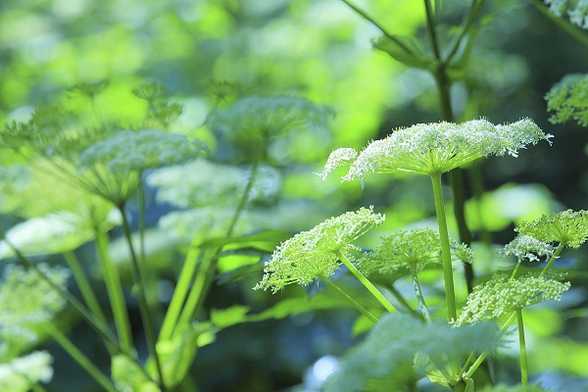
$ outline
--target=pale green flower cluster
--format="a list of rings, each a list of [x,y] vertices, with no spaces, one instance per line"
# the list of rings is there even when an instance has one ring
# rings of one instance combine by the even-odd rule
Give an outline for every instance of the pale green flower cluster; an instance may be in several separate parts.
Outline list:
[[[332,114],[331,110],[326,107],[315,104],[302,98],[287,96],[250,96],[238,100],[228,107],[214,111],[207,120],[207,124],[219,137],[221,141],[226,140],[230,146],[238,147],[241,151],[231,151],[238,158],[253,157],[254,160],[261,160],[267,158],[267,149],[273,138],[292,131],[303,132],[310,130],[316,130],[325,129],[328,121]]]
[[[539,240],[533,237],[526,235],[518,235],[516,238],[504,247],[503,251],[505,255],[514,257],[520,261],[538,262],[539,261],[548,259],[554,254],[554,247],[548,243]]]
[[[22,347],[25,347],[36,340],[39,327],[53,318],[65,305],[64,299],[46,282],[33,270],[27,270],[17,265],[10,265],[5,268],[2,282],[0,286],[0,356],[18,353]],[[41,263],[38,267],[54,282],[61,287],[65,286],[69,273],[64,268],[52,267]]]
[[[545,0],[545,3],[548,5],[551,12],[560,17],[568,16],[572,23],[583,29],[588,29],[588,0]]]
[[[242,196],[250,175],[250,169],[210,162],[204,159],[199,159],[182,165],[163,168],[157,170],[149,175],[147,181],[151,185],[158,188],[157,197],[159,201],[169,203],[184,208],[192,208],[212,204],[216,205],[233,204]],[[269,166],[264,165],[259,167],[249,198],[250,201],[265,201],[275,199],[281,187],[282,181],[280,174],[277,170]]]
[[[537,219],[520,224],[516,229],[520,234],[531,236],[543,242],[554,243],[558,243],[570,248],[579,248],[588,238],[588,211],[584,210],[577,211],[569,210],[551,215],[544,215]]]
[[[472,293],[468,296],[466,304],[456,322],[457,325],[495,319],[508,315],[512,312],[542,302],[550,300],[559,300],[562,294],[570,288],[570,282],[563,283],[546,277],[528,275],[515,278],[510,278],[506,276],[498,276],[476,287]]]
[[[44,351],[36,351],[29,354],[16,358],[4,363],[0,363],[0,390],[14,392],[26,392],[30,390],[32,386],[40,382],[44,383],[48,383],[51,379],[53,375],[52,362],[52,358],[50,354]]]
[[[263,279],[256,285],[255,289],[269,290],[276,292],[290,284],[307,285],[318,278],[330,277],[339,266],[339,252],[343,252],[352,245],[355,240],[362,236],[374,227],[384,222],[384,215],[375,213],[371,207],[351,212],[327,219],[310,230],[296,234],[296,235],[278,246],[265,266]]]
[[[384,275],[392,275],[400,273],[417,274],[430,265],[441,265],[441,245],[438,231],[426,228],[422,229],[411,229],[401,230],[390,235],[384,236],[379,244],[373,251],[365,253],[357,252],[356,261],[360,270],[369,275],[376,273]],[[452,248],[452,256],[456,259],[466,262],[471,262],[472,258],[471,248],[464,244],[453,243]]]
[[[585,99],[588,95],[588,75],[580,74],[571,74],[566,76],[558,83],[546,94],[547,108],[551,114],[550,121],[553,123],[562,123],[573,120],[582,126],[588,126],[588,106]]]
[[[474,120],[459,124],[443,122],[418,124],[410,127],[396,130],[386,138],[374,141],[358,154],[354,161],[352,152],[348,149],[335,150],[329,158],[321,175],[322,179],[339,166],[351,162],[349,169],[343,180],[363,179],[372,174],[388,174],[398,176],[414,174],[427,175],[443,173],[485,157],[506,155],[517,156],[519,150],[543,140],[549,141],[551,135],[544,133],[531,119],[524,119],[513,123],[501,125],[495,125],[485,120]]]
[[[183,135],[155,130],[144,130],[140,131],[122,131],[109,138],[94,144],[81,153],[80,158],[81,166],[90,168],[102,164],[114,173],[125,174],[131,172],[139,172],[143,170],[182,163],[196,158],[204,154],[205,148],[201,143],[189,139]]]

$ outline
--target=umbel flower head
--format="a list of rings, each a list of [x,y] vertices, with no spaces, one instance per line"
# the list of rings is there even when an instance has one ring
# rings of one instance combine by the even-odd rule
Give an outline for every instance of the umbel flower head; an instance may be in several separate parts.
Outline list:
[[[430,265],[441,265],[441,246],[438,232],[431,229],[426,228],[422,229],[412,229],[402,230],[390,235],[383,237],[380,243],[372,252],[362,253],[357,257],[358,268],[368,275],[375,273],[386,275],[401,273],[408,273],[415,274],[420,272]],[[452,257],[467,262],[471,262],[472,256],[470,248],[463,244],[453,244]]]
[[[354,241],[385,220],[384,216],[374,212],[372,207],[350,212],[327,219],[310,230],[299,233],[279,245],[264,268],[264,275],[261,281],[256,285],[255,289],[271,290],[275,292],[290,284],[307,285],[316,279],[328,277],[333,274],[339,265],[339,252],[344,252],[351,247]]]
[[[550,258],[554,252],[554,247],[548,243],[527,235],[518,235],[516,238],[505,246],[503,251],[505,255],[514,257],[519,261],[523,261],[536,262]]]
[[[275,137],[282,137],[287,133],[294,131],[298,133],[315,130],[325,129],[332,112],[329,108],[315,104],[302,98],[287,96],[252,96],[242,98],[225,108],[213,111],[207,120],[207,124],[218,136],[223,141],[227,141],[229,147],[235,151],[228,151],[228,155],[236,155],[238,159],[246,159],[259,160],[267,158],[268,148]]]
[[[559,17],[569,17],[570,22],[583,29],[588,29],[588,0],[545,0],[545,2],[549,7],[550,11]]]
[[[510,278],[506,276],[498,276],[476,287],[472,293],[468,296],[466,304],[456,322],[457,325],[495,319],[506,316],[512,312],[547,300],[559,300],[562,294],[570,288],[570,282],[562,282],[542,276],[527,275],[516,278]]]
[[[18,354],[21,349],[37,339],[37,334],[42,332],[42,325],[50,321],[65,305],[63,298],[33,270],[28,270],[16,265],[8,265],[5,269],[0,287],[0,357]],[[64,269],[41,264],[37,266],[46,273],[53,282],[63,288],[70,274]]]
[[[541,241],[551,243],[558,243],[570,248],[579,248],[588,238],[588,211],[584,210],[577,211],[569,210],[551,215],[544,215],[537,219],[522,223],[515,230],[521,234],[531,236]]]
[[[348,148],[335,150],[329,157],[321,175],[324,179],[337,167],[346,164],[350,164],[349,170],[343,179],[347,181],[364,178],[372,174],[386,174],[401,176],[414,174],[427,175],[447,172],[458,167],[464,166],[476,160],[489,156],[511,155],[516,157],[520,149],[543,140],[549,141],[551,135],[545,134],[532,120],[524,119],[513,123],[501,125],[494,125],[485,120],[475,120],[458,124],[445,122],[420,124],[396,130],[386,138],[374,141],[354,157],[353,151]]]
[[[563,123],[572,120],[576,121],[580,126],[588,126],[588,107],[587,103],[588,91],[588,75],[578,74],[572,74],[566,76],[559,82],[546,94],[547,108],[551,114],[550,121],[553,123]]]
[[[53,375],[52,358],[48,352],[44,351],[36,351],[29,354],[16,358],[14,358],[4,363],[0,363],[0,390],[4,391],[19,392],[25,392],[29,391],[37,384],[41,382],[47,383],[51,380]]]

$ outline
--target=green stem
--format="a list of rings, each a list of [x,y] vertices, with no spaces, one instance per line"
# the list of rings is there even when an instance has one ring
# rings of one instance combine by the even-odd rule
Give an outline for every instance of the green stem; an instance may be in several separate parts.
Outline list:
[[[397,310],[395,308],[389,301],[370,280],[366,277],[354,266],[352,262],[345,257],[341,252],[338,252],[337,255],[339,259],[348,269],[364,286],[375,298],[388,312],[394,312]]]
[[[564,248],[564,246],[561,242],[556,248],[554,252],[548,261],[546,265],[542,271],[541,272],[539,276],[543,276],[551,267],[553,264],[559,257]]]
[[[71,251],[64,253],[64,257],[71,271],[85,303],[98,320],[99,320],[104,324],[106,324],[106,317],[92,288],[91,285],[84,272],[81,264],[75,253]]]
[[[153,321],[148,305],[145,287],[145,282],[134,247],[130,228],[126,214],[126,210],[124,204],[120,204],[118,208],[122,217],[123,229],[129,250],[134,280],[138,287],[139,295],[139,306],[149,353],[154,359],[160,387],[164,392],[166,388],[163,373],[162,366],[156,346],[156,342]]]
[[[431,316],[423,294],[422,286],[421,285],[416,274],[412,275],[413,286],[419,305],[419,309],[420,313],[424,316],[426,322],[429,323],[431,322]]]
[[[452,265],[451,258],[449,238],[446,219],[444,199],[442,193],[441,174],[437,173],[431,176],[435,207],[439,229],[440,240],[441,244],[441,257],[443,266],[444,282],[447,306],[449,320],[455,320],[457,317],[457,312],[455,294]]]
[[[76,362],[103,388],[107,391],[112,392],[116,392],[117,390],[111,380],[102,373],[92,362],[88,357],[84,354],[62,333],[56,328],[50,326],[46,329],[48,333],[70,356]]]
[[[203,262],[201,263],[193,285],[187,300],[179,319],[178,325],[183,325],[190,322],[198,312],[211,285],[217,268],[218,260],[222,251],[223,247],[219,246],[210,257],[203,257]],[[226,239],[231,237],[245,207],[249,199],[249,196],[255,182],[259,166],[258,162],[253,162],[248,180],[225,234]]]
[[[524,322],[522,312],[522,310],[517,310],[516,314],[517,316],[518,331],[519,339],[520,357],[520,361],[521,383],[525,386],[528,382],[528,370],[527,355],[525,337]]]
[[[515,278],[522,263],[522,261],[523,260],[519,259],[516,265],[511,274],[510,279],[514,279]]]
[[[410,313],[418,318],[422,318],[422,316],[419,312],[414,309],[398,289],[392,284],[388,287],[388,288],[390,292],[399,303]]]
[[[132,337],[129,318],[125,302],[123,290],[117,266],[115,265],[110,256],[108,248],[108,233],[95,226],[95,236],[97,257],[100,263],[109,300],[120,344],[126,351],[133,351]]]
[[[166,312],[159,336],[160,340],[170,339],[179,317],[186,298],[190,289],[190,285],[193,279],[197,264],[199,250],[193,241],[188,251],[175,289],[170,303]]]
[[[476,201],[476,212],[480,227],[479,229],[482,242],[488,246],[492,245],[492,235],[485,224],[484,219],[482,205],[482,199],[485,192],[482,175],[481,167],[481,163],[475,163],[468,168],[467,172],[472,188],[474,198]]]
[[[563,30],[567,33],[571,35],[576,41],[583,45],[588,46],[588,35],[581,29],[571,23],[567,20],[562,17],[557,16],[551,12],[544,4],[543,0],[531,0],[531,3],[545,16],[557,25]]]
[[[145,185],[141,174],[139,178],[139,183],[137,192],[139,216],[138,220],[139,232],[139,256],[142,264],[146,264],[145,238]]]
[[[68,303],[72,306],[107,343],[111,344],[119,350],[123,352],[122,348],[112,334],[106,325],[101,322],[90,312],[72,295],[65,289],[56,284],[48,275],[26,257],[6,238],[4,240],[14,253],[18,261],[27,268],[34,270],[43,281],[44,281],[64,299]]]
[[[378,318],[373,314],[362,304],[354,298],[338,285],[327,278],[323,280],[336,291],[340,293],[344,297],[363,315],[369,319],[374,322],[378,322]]]
[[[441,56],[441,52],[439,46],[439,42],[438,42],[436,29],[432,8],[429,0],[424,0],[424,4],[426,16],[426,25],[430,43],[433,50],[433,54],[440,63],[442,59]]]

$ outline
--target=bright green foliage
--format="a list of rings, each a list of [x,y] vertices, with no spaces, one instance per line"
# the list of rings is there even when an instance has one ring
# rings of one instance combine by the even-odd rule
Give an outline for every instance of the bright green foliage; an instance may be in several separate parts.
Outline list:
[[[159,169],[148,176],[148,183],[158,188],[157,197],[159,201],[169,203],[184,208],[192,208],[201,206],[214,205],[234,204],[243,193],[250,174],[250,170],[233,166],[214,163],[203,159],[199,159],[182,165]],[[266,202],[276,198],[281,185],[281,178],[278,171],[269,166],[260,166],[254,184],[250,192],[249,201]]]
[[[180,104],[169,101],[164,89],[160,84],[154,83],[144,83],[132,91],[136,96],[144,100],[148,103],[148,107],[147,114],[144,125],[148,127],[162,127],[166,128],[181,115],[183,109]]]
[[[467,301],[455,324],[460,325],[478,322],[484,320],[492,320],[507,316],[514,311],[549,300],[559,300],[562,294],[570,288],[570,282],[563,283],[553,279],[540,276],[527,275],[512,279],[506,276],[498,276],[476,287],[472,293],[468,296]]]
[[[356,261],[360,269],[367,274],[379,273],[385,275],[403,273],[417,274],[430,265],[441,265],[441,246],[438,232],[426,228],[424,229],[412,229],[402,230],[390,235],[383,237],[379,245],[372,252],[364,253],[359,251]],[[453,248],[453,256],[457,259],[470,263],[472,256],[470,248],[463,244],[455,244]]]
[[[368,208],[361,208],[357,211],[345,213],[328,219],[308,231],[299,233],[290,239],[282,243],[274,252],[270,260],[264,267],[264,275],[261,281],[256,285],[256,289],[270,290],[275,293],[289,284],[307,285],[316,279],[330,277],[339,266],[339,257],[338,252],[346,252],[354,241],[384,221],[384,216],[373,211],[372,207]]]
[[[117,388],[122,392],[159,392],[160,390],[157,385],[150,381],[136,363],[132,361],[126,356],[120,355],[113,356],[111,367],[112,377]]]
[[[64,299],[33,270],[26,270],[20,266],[10,265],[6,267],[0,289],[0,358],[12,357],[38,339],[38,334],[42,333],[42,326],[51,320],[65,305]],[[51,280],[61,287],[65,286],[69,273],[64,269],[42,264],[38,266],[47,274]]]
[[[163,132],[155,130],[143,130],[141,131],[122,131],[112,137],[94,144],[80,154],[80,162],[83,167],[89,168],[103,165],[111,172],[124,175],[134,171],[139,172],[144,170],[182,163],[200,156],[205,152],[204,146],[198,142],[189,139],[183,135]]]
[[[430,364],[436,363],[444,365],[453,360],[457,360],[473,352],[493,352],[501,342],[500,334],[496,326],[484,323],[473,326],[453,327],[440,323],[426,324],[409,316],[396,313],[384,316],[371,331],[365,340],[350,351],[343,359],[338,370],[327,380],[326,391],[355,391],[366,390],[365,386],[369,383],[382,378],[402,379],[413,374],[412,367],[416,354],[425,355],[429,360]]]
[[[548,5],[551,12],[560,17],[568,17],[572,23],[584,29],[588,29],[588,0],[545,0],[545,3]]]
[[[553,255],[554,247],[548,243],[539,240],[533,237],[526,235],[518,235],[516,238],[504,247],[504,254],[515,257],[518,261],[525,261],[534,262],[548,259]]]
[[[227,142],[232,150],[225,153],[239,161],[246,160],[256,161],[266,159],[273,153],[267,148],[279,150],[278,155],[284,154],[283,147],[275,143],[280,136],[280,143],[287,145],[287,133],[296,133],[299,137],[306,132],[317,132],[324,131],[332,112],[328,108],[316,105],[304,99],[286,96],[270,96],[266,97],[252,96],[240,99],[225,108],[214,111],[207,120],[207,124],[218,136],[221,142]]]
[[[52,362],[52,358],[50,354],[44,351],[37,351],[20,357],[16,358],[4,363],[0,363],[0,390],[14,392],[26,392],[30,390],[33,385],[40,382],[47,383],[50,381],[53,375]]]
[[[410,127],[396,130],[386,138],[374,141],[358,154],[343,179],[347,181],[364,178],[372,174],[388,174],[399,176],[414,174],[429,175],[436,173],[444,173],[458,167],[462,167],[474,161],[485,157],[506,155],[517,156],[519,150],[542,140],[550,141],[551,135],[545,134],[532,120],[524,119],[517,122],[503,125],[494,125],[485,120],[474,120],[459,124],[443,122],[418,124]],[[351,161],[353,155],[349,149],[342,150],[338,149],[331,154],[321,175],[324,178],[338,166]]]
[[[573,120],[582,126],[588,126],[588,75],[580,74],[571,74],[566,76],[558,83],[546,94],[547,106],[548,111],[552,114],[549,120],[553,123],[562,123]]]
[[[577,248],[581,246],[588,238],[588,211],[584,210],[575,211],[571,210],[567,210],[553,215],[544,215],[537,219],[520,224],[516,229],[520,234],[527,235],[548,243],[560,243],[566,247]]]

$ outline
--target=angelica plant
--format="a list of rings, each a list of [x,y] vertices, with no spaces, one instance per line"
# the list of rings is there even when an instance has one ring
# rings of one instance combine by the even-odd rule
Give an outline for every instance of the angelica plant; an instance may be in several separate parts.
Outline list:
[[[449,320],[457,318],[457,312],[450,249],[441,179],[442,174],[467,165],[477,160],[491,156],[510,155],[516,157],[519,150],[544,140],[549,142],[551,135],[544,133],[532,120],[524,119],[513,123],[501,125],[495,125],[485,120],[476,120],[458,124],[444,122],[427,124],[418,124],[411,127],[395,130],[386,138],[374,141],[363,150],[354,154],[349,148],[336,150],[330,155],[320,177],[325,178],[339,166],[348,166],[347,172],[343,177],[344,181],[366,178],[374,174],[384,174],[396,177],[411,175],[425,175],[431,178],[437,218],[439,229],[448,315]]]
[[[264,274],[262,280],[254,287],[257,289],[270,290],[275,293],[290,284],[308,285],[317,279],[328,279],[342,263],[388,311],[395,311],[394,307],[378,289],[354,264],[347,256],[353,249],[353,242],[384,221],[384,216],[374,212],[372,208],[362,208],[356,211],[345,213],[336,217],[330,218],[308,231],[299,233],[276,248],[270,260],[264,267]]]

